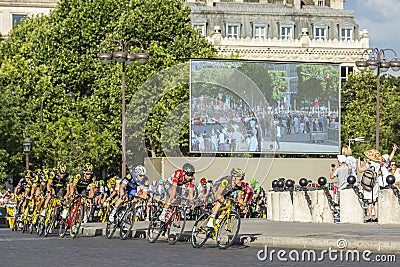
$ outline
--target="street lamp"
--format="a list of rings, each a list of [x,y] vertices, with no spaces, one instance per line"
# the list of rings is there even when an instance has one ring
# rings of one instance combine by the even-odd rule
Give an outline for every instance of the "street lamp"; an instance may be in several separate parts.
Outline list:
[[[364,71],[368,68],[373,71],[377,69],[377,81],[376,88],[377,86],[376,105],[376,150],[380,151],[379,150],[379,135],[380,113],[380,81],[381,73],[387,72],[390,68],[394,71],[400,71],[400,61],[396,53],[393,49],[387,49],[369,48],[363,51],[363,55],[368,53],[368,58],[366,61],[363,57],[354,63],[360,71]],[[391,51],[395,56],[391,61],[387,61],[385,54],[386,51]]]
[[[126,177],[126,156],[125,133],[125,129],[126,125],[125,118],[125,85],[126,65],[130,65],[136,61],[144,65],[149,57],[149,53],[144,52],[144,48],[141,42],[137,41],[141,46],[141,52],[131,54],[129,50],[132,40],[122,40],[118,41],[114,40],[108,40],[111,42],[118,43],[120,46],[120,50],[112,53],[107,52],[99,53],[97,56],[103,64],[107,64],[111,62],[113,58],[117,62],[122,64],[122,77],[121,75],[122,83],[122,146],[122,177]]]
[[[30,141],[29,137],[26,137],[23,141],[23,150],[25,153],[26,166],[26,170],[29,170],[29,155],[31,148],[31,139]]]

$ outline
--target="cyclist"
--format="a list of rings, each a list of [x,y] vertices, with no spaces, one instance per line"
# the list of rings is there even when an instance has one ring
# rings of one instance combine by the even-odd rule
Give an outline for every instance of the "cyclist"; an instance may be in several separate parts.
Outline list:
[[[76,190],[78,194],[82,194],[83,195],[88,196],[88,198],[93,198],[96,178],[94,175],[94,169],[92,164],[88,163],[87,163],[83,169],[83,171],[79,171],[73,180],[71,185],[69,195],[67,196],[73,196]]]
[[[51,199],[53,195],[55,195],[60,198],[64,197],[67,192],[67,185],[69,182],[69,174],[67,173],[66,166],[61,164],[58,169],[57,172],[52,172],[56,175],[51,175],[48,180],[47,185],[47,191],[48,193],[44,207],[48,207],[47,206]]]
[[[209,203],[207,202],[212,202],[212,195],[213,197],[212,190],[212,185],[207,179],[203,177],[204,178],[200,179],[200,192],[199,197],[201,201],[205,204]]]
[[[88,197],[89,200],[93,199],[94,194],[95,182],[96,179],[93,173],[94,169],[92,164],[88,163],[84,165],[83,171],[79,171],[78,173],[73,180],[69,191],[69,194],[64,197],[67,197],[74,198],[74,194],[76,190],[78,194],[84,195],[82,196]],[[63,212],[62,217],[66,218],[68,210],[69,203],[67,203],[66,208]],[[85,211],[85,213],[84,222],[88,221],[87,220],[87,215]]]
[[[242,186],[242,190],[239,190],[238,197],[240,203],[241,203],[243,211],[243,215],[244,213],[246,215],[249,211],[247,205],[248,203],[249,205],[252,203],[254,192],[252,188],[250,187],[248,183],[243,182]]]
[[[264,202],[266,194],[265,195],[265,191],[257,181],[254,178],[249,181],[250,187],[253,189],[254,193],[253,200],[256,204],[257,206],[257,210],[258,212],[261,208],[261,206],[265,204]]]
[[[149,188],[149,193],[151,198],[157,201],[165,201],[166,194],[164,186],[164,178],[160,178],[157,182],[157,180],[153,181]]]
[[[207,224],[207,227],[214,227],[215,218],[219,210],[222,206],[226,204],[225,198],[229,195],[235,191],[241,190],[245,174],[243,170],[239,168],[232,168],[230,176],[225,176],[214,182],[215,200],[216,200],[213,208],[211,217]]]
[[[118,196],[118,191],[116,179],[116,176],[113,177],[108,180],[107,185],[105,188],[105,195],[106,199],[102,202],[104,203],[105,201],[109,202],[117,196]]]
[[[16,215],[20,214],[25,208],[27,203],[27,199],[30,195],[30,191],[32,186],[32,180],[33,174],[31,170],[26,170],[24,178],[21,178],[14,190],[14,196],[16,200],[16,207],[18,208],[20,203],[19,202],[21,198],[21,197],[25,197],[24,202],[22,205],[22,210],[17,210],[16,208],[15,215]]]
[[[115,214],[117,213],[120,206],[125,200],[129,199],[133,196],[137,196],[138,194],[139,179],[143,186],[146,170],[144,166],[138,165],[138,166],[134,168],[136,169],[124,177],[120,183],[119,190],[119,195],[120,195],[115,204],[114,208],[110,214],[109,219],[109,220],[112,224],[115,220]]]
[[[166,203],[160,216],[161,221],[166,221],[166,215],[171,204],[175,199],[177,195],[182,195],[180,196],[186,195],[188,200],[193,200],[194,184],[194,179],[195,169],[193,165],[189,163],[185,163],[182,168],[175,171],[171,177],[169,177],[165,183],[165,189],[168,194],[168,198]]]

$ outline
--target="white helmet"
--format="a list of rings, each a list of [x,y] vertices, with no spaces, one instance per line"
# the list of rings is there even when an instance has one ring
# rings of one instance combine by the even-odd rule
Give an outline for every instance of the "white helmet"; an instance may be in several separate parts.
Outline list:
[[[139,165],[135,167],[135,173],[138,175],[145,175],[146,173],[146,168],[144,166],[140,165]]]

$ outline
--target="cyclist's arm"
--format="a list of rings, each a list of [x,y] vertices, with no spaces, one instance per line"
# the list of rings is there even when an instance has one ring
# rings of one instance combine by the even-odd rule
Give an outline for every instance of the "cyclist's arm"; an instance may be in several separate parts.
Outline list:
[[[192,182],[189,186],[188,200],[190,201],[193,200],[194,196],[194,186]]]
[[[119,187],[119,194],[121,197],[122,198],[124,196],[125,192],[126,183],[122,183]]]
[[[21,187],[19,183],[15,188],[14,191],[14,195],[16,196],[19,189]]]

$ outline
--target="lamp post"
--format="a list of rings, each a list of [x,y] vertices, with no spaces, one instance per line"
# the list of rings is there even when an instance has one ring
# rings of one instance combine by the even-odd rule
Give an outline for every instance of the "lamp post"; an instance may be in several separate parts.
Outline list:
[[[31,139],[30,141],[29,137],[26,137],[23,141],[23,150],[25,153],[26,169],[27,170],[29,170],[29,155],[31,148]]]
[[[106,52],[97,54],[97,56],[103,64],[107,64],[111,62],[113,58],[117,62],[122,64],[122,73],[121,77],[122,81],[122,142],[121,146],[122,154],[122,167],[121,171],[122,173],[122,177],[126,177],[126,155],[125,132],[126,125],[125,118],[125,87],[126,69],[126,65],[129,65],[137,61],[141,64],[145,64],[149,57],[149,53],[144,52],[144,49],[142,43],[136,40],[141,46],[141,52],[131,54],[129,50],[132,40],[122,40],[118,41],[114,40],[108,40],[111,42],[118,43],[120,46],[120,50],[112,53]]]
[[[376,85],[377,89],[376,100],[376,125],[375,129],[376,139],[376,143],[375,147],[379,152],[379,137],[380,115],[380,80],[381,74],[387,72],[390,68],[394,71],[400,70],[400,61],[396,53],[393,49],[387,49],[369,48],[363,51],[363,55],[368,53],[368,58],[366,61],[363,57],[354,63],[360,71],[362,71],[368,68],[374,71],[377,68],[377,81]],[[385,53],[386,51],[391,51],[395,56],[391,61],[387,61]]]

